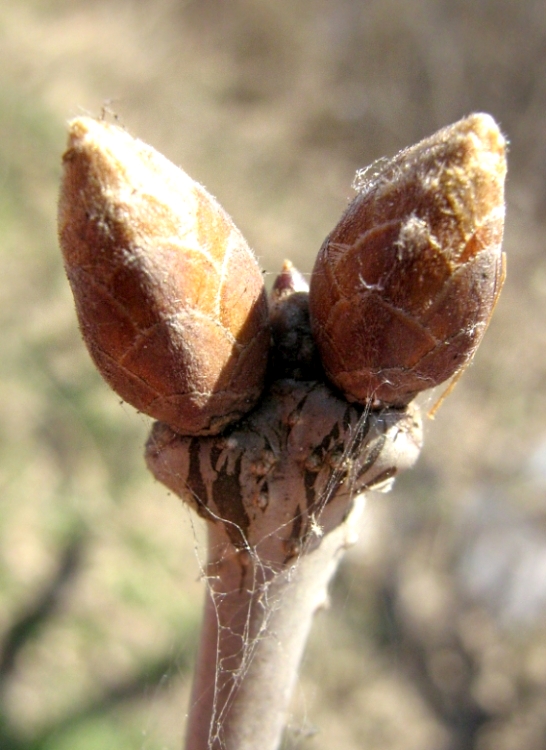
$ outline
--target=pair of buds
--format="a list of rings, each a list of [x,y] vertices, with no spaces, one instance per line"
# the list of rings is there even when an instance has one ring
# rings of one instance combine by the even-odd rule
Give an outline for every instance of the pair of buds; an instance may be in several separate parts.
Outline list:
[[[183,435],[216,434],[254,407],[264,390],[271,344],[270,317],[262,274],[252,251],[225,211],[205,189],[152,148],[133,138],[118,127],[86,117],[71,121],[59,207],[60,242],[84,340],[101,374],[124,400]],[[405,406],[418,392],[437,385],[465,369],[482,337],[504,281],[504,257],[501,251],[504,216],[505,141],[491,116],[476,113],[357,176],[357,196],[320,249],[311,278],[308,305],[312,333],[326,377],[351,401],[375,406]]]

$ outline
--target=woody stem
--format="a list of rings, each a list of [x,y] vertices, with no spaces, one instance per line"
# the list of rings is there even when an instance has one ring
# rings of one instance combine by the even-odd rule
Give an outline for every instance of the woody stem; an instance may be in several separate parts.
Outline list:
[[[327,586],[354,531],[355,513],[353,509],[348,519],[325,537],[317,548],[301,555],[293,563],[279,566],[260,559],[255,551],[242,553],[233,547],[222,523],[208,523],[209,552],[204,620],[191,700],[185,750],[275,750],[279,744],[294,684],[314,613],[325,602]]]

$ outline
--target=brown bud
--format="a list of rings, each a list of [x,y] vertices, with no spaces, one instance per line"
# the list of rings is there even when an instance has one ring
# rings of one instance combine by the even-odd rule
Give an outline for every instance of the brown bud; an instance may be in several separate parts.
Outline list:
[[[270,339],[267,317],[267,301],[260,269],[246,242],[225,212],[205,189],[153,149],[116,126],[84,117],[71,121],[59,202],[59,235],[68,277],[73,291],[82,335],[100,372],[118,394],[131,405],[184,434],[214,434],[249,410],[262,393]]]
[[[274,282],[269,299],[272,340],[273,345],[270,369],[273,378],[289,378],[299,380],[323,380],[320,362],[310,327],[308,294],[309,286],[304,278],[289,260],[285,260],[281,272]]]
[[[501,251],[504,217],[505,141],[492,117],[476,113],[443,130],[356,177],[359,193],[324,243],[317,258],[310,284],[310,310],[313,332],[327,376],[352,400],[373,405],[405,405],[420,391],[438,385],[468,365],[484,333],[504,280],[504,257]]]

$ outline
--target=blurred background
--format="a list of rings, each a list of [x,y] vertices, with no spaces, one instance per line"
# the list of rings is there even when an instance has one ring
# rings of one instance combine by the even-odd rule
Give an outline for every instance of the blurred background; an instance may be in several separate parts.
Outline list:
[[[543,0],[274,0],[0,0],[0,747],[4,750],[174,750],[181,747],[201,605],[202,530],[183,506],[145,472],[142,454],[150,422],[123,403],[102,383],[82,345],[56,239],[56,196],[67,119],[82,114],[115,118],[133,134],[157,147],[218,197],[252,245],[270,281],[286,256],[308,274],[320,244],[346,207],[355,170],[412,143],[474,110],[492,113],[510,140],[506,238],[508,278],[492,322],[473,365],[426,429],[423,453],[415,470],[399,478],[392,494],[370,497],[359,544],[348,554],[333,588],[331,609],[317,617],[284,739],[284,750],[513,750],[546,748],[546,289],[546,10]]]

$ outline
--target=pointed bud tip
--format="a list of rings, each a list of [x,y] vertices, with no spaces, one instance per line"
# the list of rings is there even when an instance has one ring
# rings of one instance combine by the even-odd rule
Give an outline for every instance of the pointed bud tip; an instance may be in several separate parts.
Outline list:
[[[290,260],[285,259],[281,270],[275,280],[272,289],[270,303],[274,304],[283,298],[297,292],[309,292],[309,286],[303,275],[295,267]]]
[[[474,113],[452,126],[454,127],[466,125],[468,129],[477,137],[485,149],[504,153],[506,146],[506,140],[494,118],[490,115],[486,113]]]
[[[474,159],[478,170],[491,174],[492,179],[503,181],[507,172],[506,157],[507,142],[498,125],[491,115],[483,113],[475,113],[456,123],[452,127],[455,131],[459,131],[466,136],[469,162]]]

